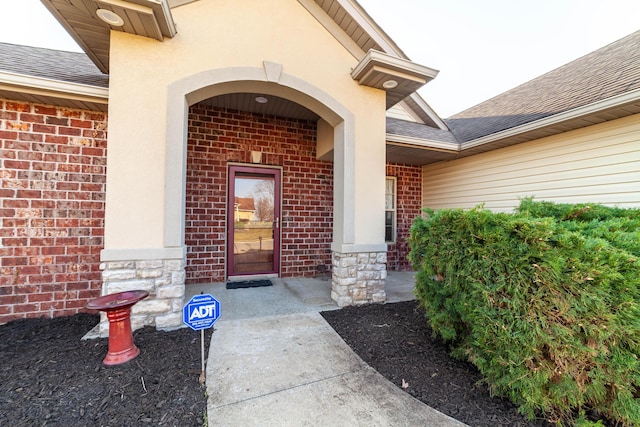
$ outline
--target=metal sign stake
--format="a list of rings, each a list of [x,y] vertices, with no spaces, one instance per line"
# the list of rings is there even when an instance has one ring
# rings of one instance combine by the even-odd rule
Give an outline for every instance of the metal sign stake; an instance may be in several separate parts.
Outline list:
[[[200,384],[204,384],[206,380],[205,365],[205,352],[204,348],[205,346],[204,341],[205,343],[204,336],[204,329],[201,329],[201,373],[199,378],[199,382]]]
[[[204,333],[204,329],[212,327],[214,322],[220,317],[220,302],[208,294],[201,294],[193,297],[190,300],[183,308],[183,323],[187,325],[194,330],[201,330],[201,373],[199,379],[200,384],[204,384],[206,380],[205,361],[205,352],[204,348],[205,344]]]

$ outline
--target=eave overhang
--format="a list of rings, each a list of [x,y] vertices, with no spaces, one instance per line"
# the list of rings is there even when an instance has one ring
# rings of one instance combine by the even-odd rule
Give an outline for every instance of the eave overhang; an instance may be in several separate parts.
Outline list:
[[[388,133],[386,135],[386,142],[399,145],[442,151],[452,153],[458,153],[460,150],[460,144],[456,143],[439,141],[408,136]]]
[[[108,10],[115,13],[123,19],[125,25],[119,26],[111,26],[111,29],[162,41],[164,37],[173,37],[176,33],[175,25],[168,5],[166,1],[158,0],[94,0],[95,4],[101,9]]]
[[[109,56],[110,34],[111,30],[147,37],[162,41],[164,37],[173,37],[176,33],[176,29],[167,0],[40,0],[103,73],[109,73]],[[100,9],[105,9],[118,15],[123,20],[123,25],[119,26],[111,25],[101,20],[95,13]]]
[[[447,142],[390,133],[386,133],[387,159],[391,161],[417,165],[424,165],[441,161],[447,161],[543,138],[548,137],[618,119],[640,113],[640,89],[633,91],[550,116],[499,132],[466,142]]]
[[[632,91],[579,107],[534,121],[498,132],[466,142],[461,143],[460,148],[461,154],[465,156],[543,138],[617,119],[640,113],[640,88]]]
[[[406,98],[428,82],[434,79],[439,71],[415,63],[411,61],[374,50],[370,50],[351,72],[352,78],[362,85],[386,91],[386,108],[389,108]]]
[[[99,87],[50,79],[5,72],[0,72],[0,97],[22,101],[35,102],[72,108],[88,109],[107,112],[109,92],[107,88]]]

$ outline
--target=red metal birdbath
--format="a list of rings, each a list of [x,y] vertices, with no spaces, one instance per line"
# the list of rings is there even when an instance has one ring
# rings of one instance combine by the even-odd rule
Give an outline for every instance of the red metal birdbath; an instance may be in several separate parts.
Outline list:
[[[106,365],[114,365],[126,362],[136,357],[140,351],[134,344],[131,326],[130,317],[131,308],[134,304],[148,296],[148,292],[141,290],[133,290],[103,296],[90,301],[86,306],[87,309],[105,311],[109,322],[109,331],[108,352],[102,363]]]

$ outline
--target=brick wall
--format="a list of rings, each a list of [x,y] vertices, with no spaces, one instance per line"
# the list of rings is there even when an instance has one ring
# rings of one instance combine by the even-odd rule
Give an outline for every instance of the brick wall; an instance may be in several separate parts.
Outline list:
[[[103,246],[104,216],[104,201],[106,174],[106,114],[98,112],[74,110],[49,106],[16,102],[0,99],[0,272],[0,324],[16,318],[71,315],[81,311],[87,301],[100,295],[102,284],[99,266],[99,253]]]
[[[225,212],[228,162],[250,163],[250,151],[262,151],[262,165],[282,166],[282,196],[283,200],[281,216],[282,236],[281,245],[282,277],[313,276],[330,269],[333,217],[333,163],[316,160],[316,122],[280,118],[226,110],[197,105],[191,108],[189,116],[189,133],[187,163],[187,193],[186,208],[187,284],[224,281],[225,239]]]
[[[397,235],[395,244],[390,244],[388,248],[387,261],[387,270],[410,270],[413,268],[407,259],[409,251],[408,236],[409,238],[409,231],[415,217],[421,215],[421,193],[422,191],[421,186],[422,176],[421,167],[396,164],[387,164],[386,175],[396,177],[397,181]]]

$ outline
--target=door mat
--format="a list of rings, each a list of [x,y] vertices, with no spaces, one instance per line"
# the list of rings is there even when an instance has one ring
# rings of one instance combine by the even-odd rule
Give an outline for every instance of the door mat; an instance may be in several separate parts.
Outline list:
[[[226,282],[226,289],[235,289],[246,288],[259,287],[272,286],[271,280],[266,279],[261,280],[238,281]]]

